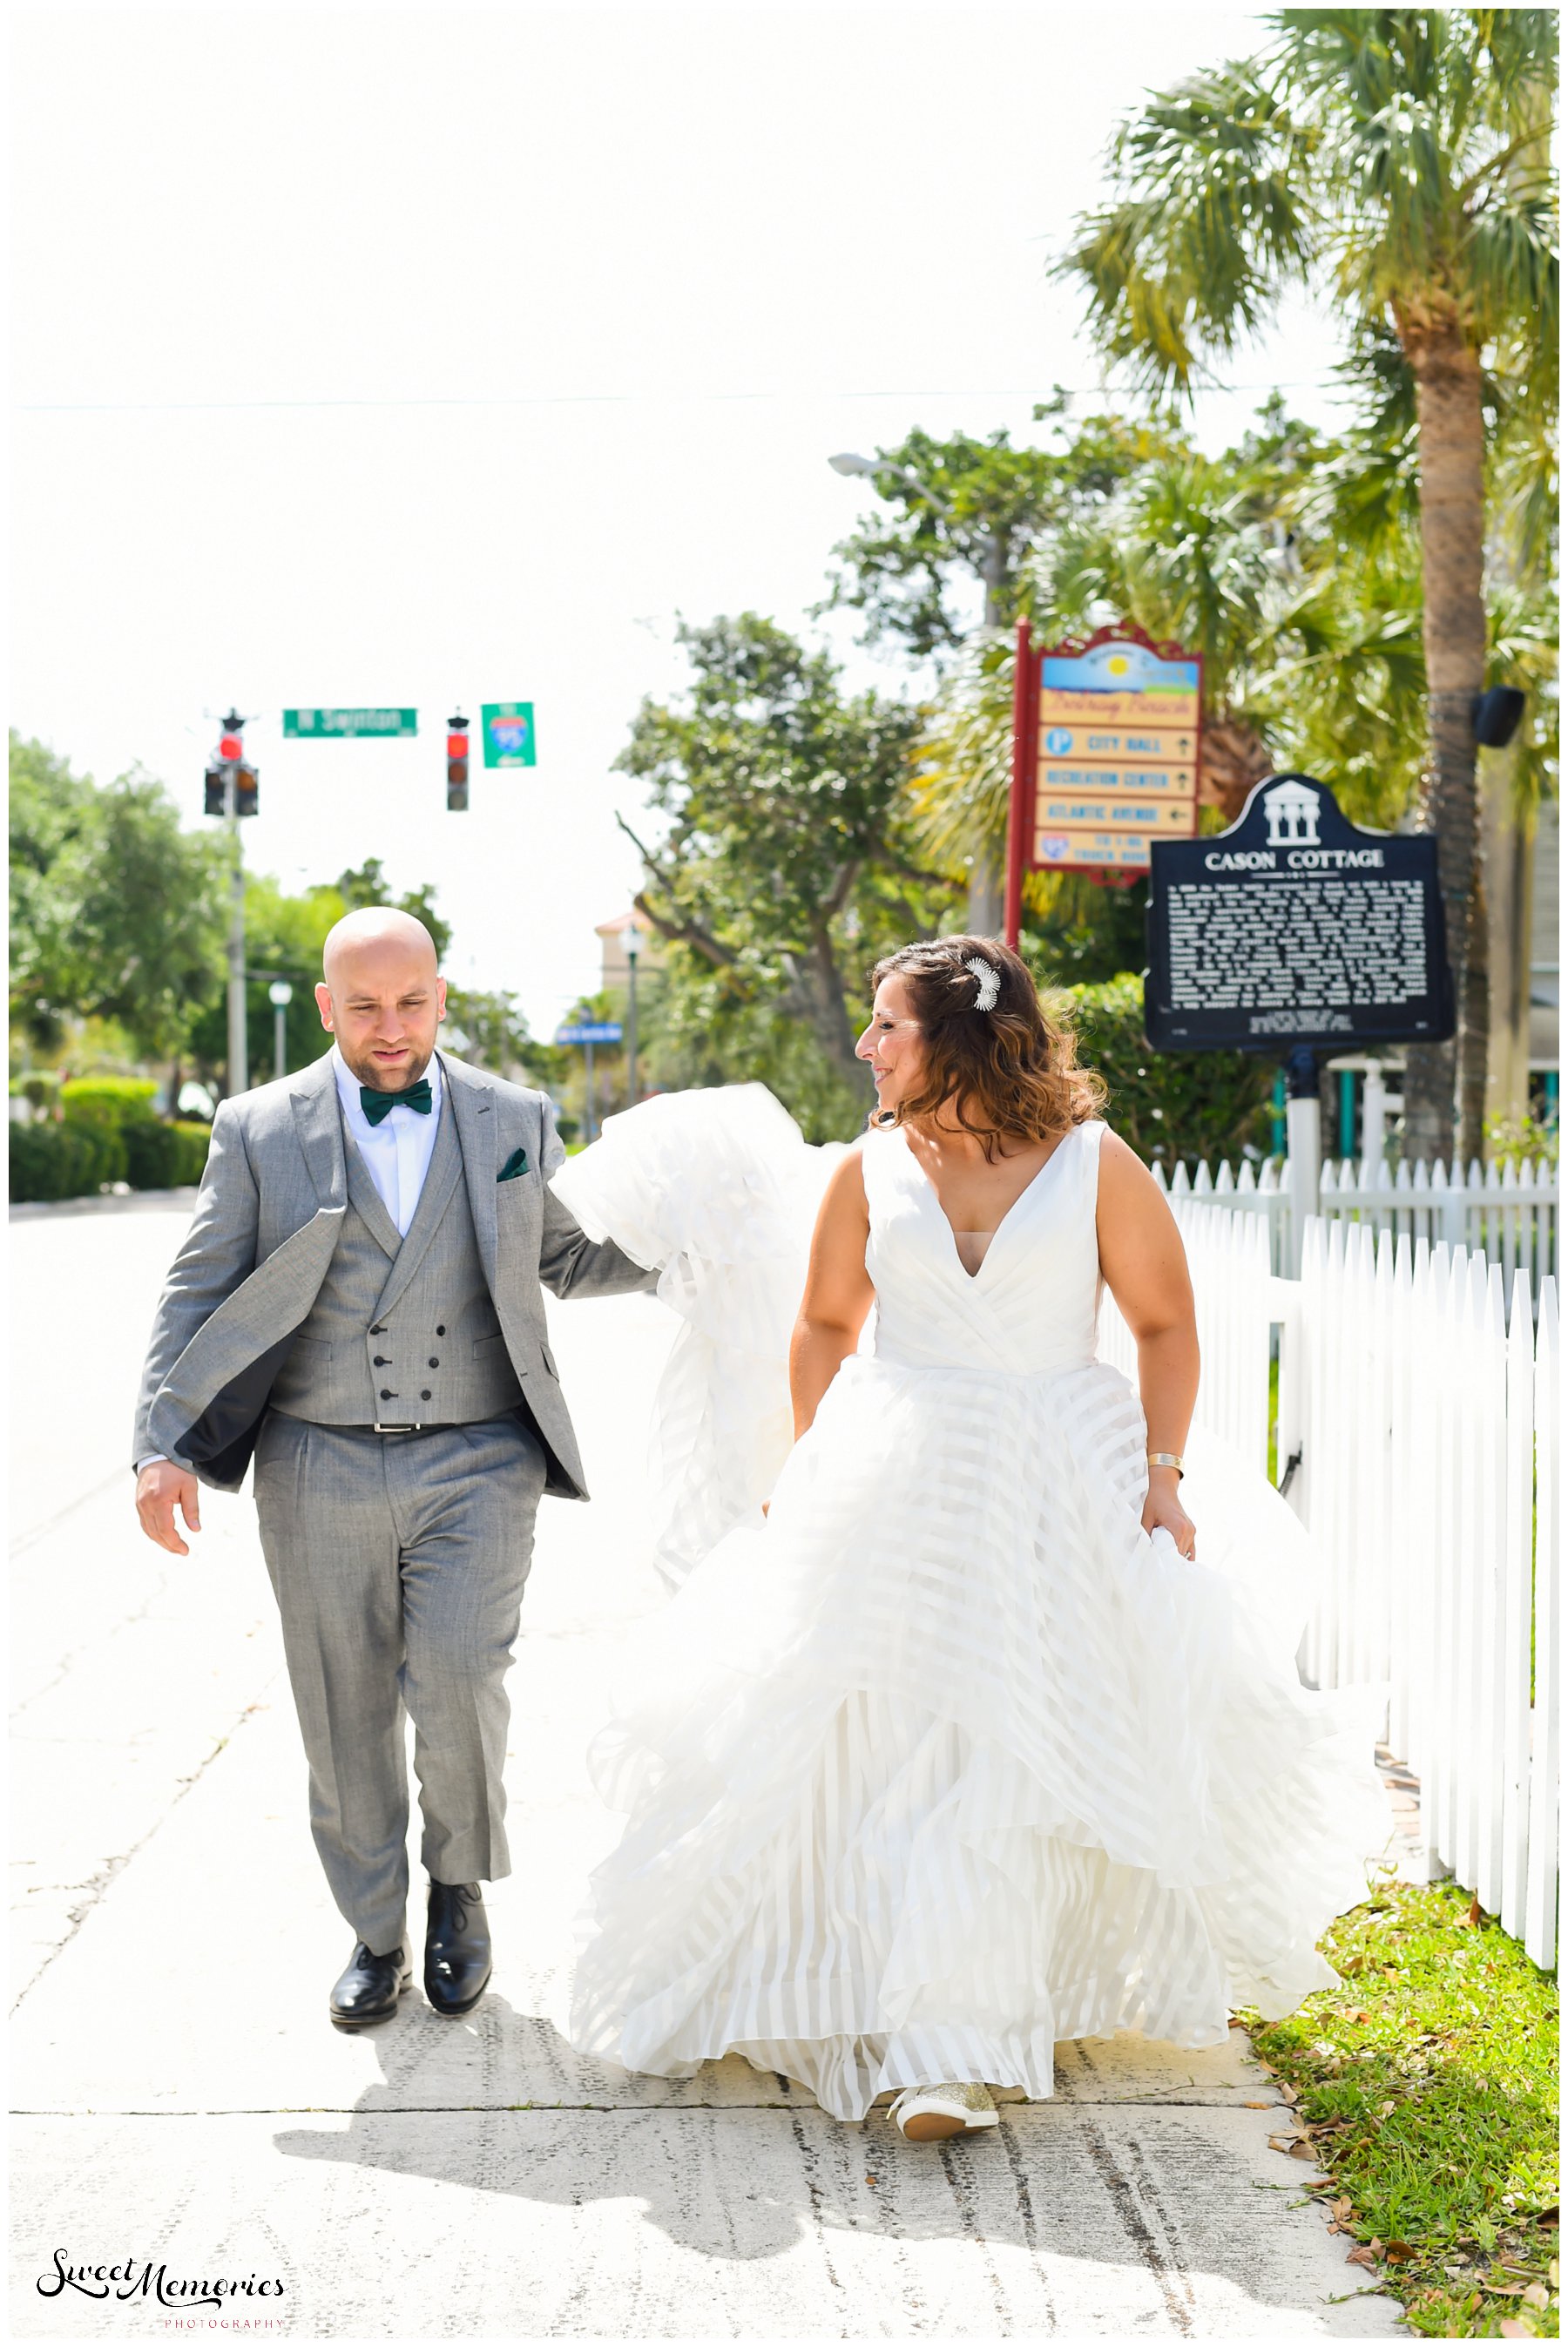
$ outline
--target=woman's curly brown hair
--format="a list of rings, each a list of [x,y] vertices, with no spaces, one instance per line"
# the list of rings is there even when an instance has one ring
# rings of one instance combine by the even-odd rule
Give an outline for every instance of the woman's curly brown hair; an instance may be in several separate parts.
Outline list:
[[[1003,1138],[1035,1142],[1059,1135],[1100,1112],[1107,1098],[1107,1085],[1098,1073],[1077,1065],[1072,1030],[1043,1007],[1029,969],[1019,956],[993,938],[955,935],[911,944],[879,960],[871,973],[873,989],[890,976],[902,980],[925,1040],[925,1075],[918,1092],[887,1112],[874,1111],[871,1122],[889,1127],[950,1110],[961,1128],[981,1140],[988,1161],[995,1159]],[[977,1009],[982,983],[965,964],[973,958],[987,963],[1000,979],[996,1002],[989,1012]]]

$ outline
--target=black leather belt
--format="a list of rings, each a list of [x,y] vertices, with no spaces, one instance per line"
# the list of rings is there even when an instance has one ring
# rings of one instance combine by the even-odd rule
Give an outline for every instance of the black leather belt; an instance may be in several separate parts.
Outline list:
[[[367,1428],[358,1427],[348,1430],[370,1431],[384,1435],[404,1435],[427,1431],[450,1430],[461,1422],[448,1421],[383,1422],[377,1421]]]

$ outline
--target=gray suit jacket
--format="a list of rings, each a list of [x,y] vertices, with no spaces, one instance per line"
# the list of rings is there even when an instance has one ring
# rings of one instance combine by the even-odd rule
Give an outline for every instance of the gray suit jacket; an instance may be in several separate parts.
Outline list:
[[[192,1224],[172,1266],[158,1308],[138,1398],[133,1459],[159,1451],[190,1464],[202,1481],[228,1491],[241,1487],[272,1382],[327,1274],[347,1205],[345,1141],[330,1051],[308,1070],[220,1103]],[[465,1180],[484,1271],[528,1417],[547,1452],[549,1491],[586,1499],[579,1452],[546,1335],[541,1282],[560,1297],[653,1289],[659,1272],[636,1263],[612,1242],[592,1243],[546,1184],[564,1157],[547,1096],[481,1073],[441,1053],[464,1163]],[[501,1183],[501,1170],[518,1149],[527,1153],[528,1172]]]

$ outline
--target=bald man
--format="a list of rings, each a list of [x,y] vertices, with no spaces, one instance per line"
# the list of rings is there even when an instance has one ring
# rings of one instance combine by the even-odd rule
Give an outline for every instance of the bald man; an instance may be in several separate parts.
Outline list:
[[[390,2016],[410,1980],[405,1711],[412,1717],[429,1886],[424,1979],[429,2002],[445,2015],[469,2012],[490,1979],[491,1949],[480,1884],[510,1871],[504,1827],[508,1669],[541,1492],[587,1498],[578,1448],[547,1339],[542,1286],[563,1297],[652,1288],[659,1276],[610,1243],[593,1245],[547,1185],[564,1155],[547,1096],[482,1074],[435,1048],[446,998],[430,934],[406,913],[378,907],[351,913],[328,936],[316,1001],[333,1046],[308,1070],[221,1103],[193,1220],[159,1301],[142,1381],[135,1435],[138,1514],[149,1539],[181,1556],[200,1524],[200,1484],[237,1491],[254,1456],[254,1493],[309,1768],[312,1833],[333,1897],[356,1942],[328,2003],[333,2024],[353,2029]]]

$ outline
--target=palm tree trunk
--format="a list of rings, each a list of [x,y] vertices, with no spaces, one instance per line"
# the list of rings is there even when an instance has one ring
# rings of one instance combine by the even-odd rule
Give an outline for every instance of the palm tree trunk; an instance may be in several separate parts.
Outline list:
[[[1482,593],[1484,446],[1480,363],[1456,314],[1448,309],[1401,310],[1398,325],[1416,384],[1423,565],[1424,634],[1431,757],[1422,816],[1437,836],[1439,874],[1460,1024],[1455,1046],[1412,1046],[1408,1053],[1404,1144],[1407,1156],[1445,1155],[1455,1148],[1454,1116],[1458,1112],[1457,1153],[1463,1163],[1481,1152],[1488,1026],[1486,934],[1478,897],[1479,844],[1473,705],[1484,683],[1486,636]]]
[[[1275,763],[1257,729],[1246,721],[1220,714],[1205,718],[1202,730],[1197,795],[1199,803],[1219,805],[1228,826],[1238,819],[1251,789],[1275,771]]]

